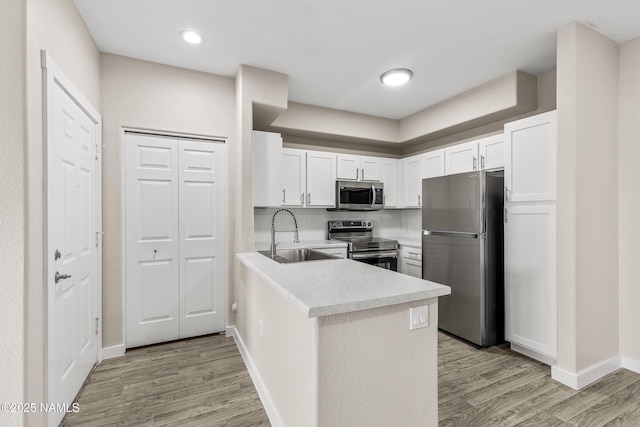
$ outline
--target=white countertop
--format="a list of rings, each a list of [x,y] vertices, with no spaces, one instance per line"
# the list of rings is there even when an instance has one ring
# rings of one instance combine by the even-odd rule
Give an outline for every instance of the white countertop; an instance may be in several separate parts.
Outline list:
[[[432,298],[450,294],[450,287],[347,259],[337,259],[281,264],[259,253],[251,252],[236,255],[240,262],[254,272],[287,300],[308,317],[318,317],[362,310]]]
[[[422,243],[421,238],[417,237],[416,238],[410,237],[401,237],[399,238],[395,238],[398,242],[400,246],[409,246],[413,247],[420,248],[422,247]]]

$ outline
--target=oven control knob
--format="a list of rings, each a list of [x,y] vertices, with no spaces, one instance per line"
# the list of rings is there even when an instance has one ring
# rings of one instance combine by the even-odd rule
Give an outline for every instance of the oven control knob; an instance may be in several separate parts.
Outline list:
[[[372,222],[371,221],[367,221],[367,224],[365,224],[369,227],[372,227]]]

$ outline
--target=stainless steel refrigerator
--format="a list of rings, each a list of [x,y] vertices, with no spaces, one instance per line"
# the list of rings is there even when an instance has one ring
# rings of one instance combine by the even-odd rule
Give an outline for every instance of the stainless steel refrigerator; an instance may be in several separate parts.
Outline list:
[[[439,329],[479,346],[489,346],[504,340],[503,224],[503,196],[504,180],[502,172],[477,171],[427,179],[422,180],[423,207],[422,212],[422,275],[424,279],[451,286],[451,294],[439,298]]]

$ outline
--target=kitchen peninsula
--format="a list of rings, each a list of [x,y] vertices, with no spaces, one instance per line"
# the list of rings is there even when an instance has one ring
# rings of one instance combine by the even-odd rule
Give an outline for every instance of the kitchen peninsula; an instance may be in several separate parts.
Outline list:
[[[237,285],[235,294],[237,311],[235,330],[237,340],[272,422],[276,425],[332,426],[337,425],[412,425],[437,426],[437,297],[450,294],[449,287],[389,271],[347,259],[337,259],[286,264],[280,264],[258,253],[244,253],[236,256]],[[410,308],[428,306],[427,326],[410,331]]]

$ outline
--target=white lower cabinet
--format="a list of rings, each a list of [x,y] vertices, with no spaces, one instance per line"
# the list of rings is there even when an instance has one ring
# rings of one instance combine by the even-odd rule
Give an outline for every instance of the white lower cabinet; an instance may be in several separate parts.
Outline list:
[[[422,251],[421,247],[407,246],[400,246],[400,253],[399,272],[413,277],[422,278]]]
[[[548,363],[556,359],[556,212],[555,203],[539,204],[507,203],[506,212],[504,257],[505,256],[505,336],[507,341],[539,354],[548,360],[540,359]]]

